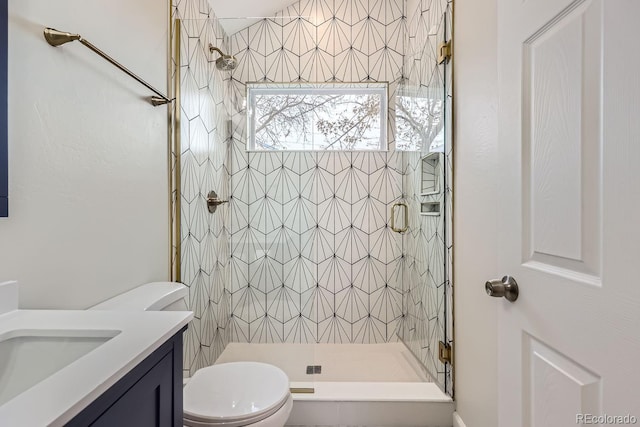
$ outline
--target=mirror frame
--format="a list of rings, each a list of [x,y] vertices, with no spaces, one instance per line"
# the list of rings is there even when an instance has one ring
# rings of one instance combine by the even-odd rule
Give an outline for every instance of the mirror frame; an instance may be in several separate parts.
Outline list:
[[[8,217],[8,68],[8,0],[0,0],[0,217]]]

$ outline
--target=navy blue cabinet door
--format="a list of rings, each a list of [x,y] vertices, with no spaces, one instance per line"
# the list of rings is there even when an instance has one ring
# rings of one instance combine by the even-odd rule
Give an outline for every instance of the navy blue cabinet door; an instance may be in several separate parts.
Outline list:
[[[168,354],[124,395],[90,426],[95,427],[135,426],[144,427],[172,427],[172,383],[171,354]]]
[[[66,424],[66,427],[181,427],[183,415],[182,383],[182,337],[185,327],[156,350]]]

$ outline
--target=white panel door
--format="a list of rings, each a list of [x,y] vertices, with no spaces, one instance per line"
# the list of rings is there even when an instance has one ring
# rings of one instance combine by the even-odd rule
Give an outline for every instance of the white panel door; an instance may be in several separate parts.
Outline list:
[[[499,235],[500,273],[514,276],[521,292],[517,301],[499,300],[499,418],[501,427],[565,427],[593,421],[611,424],[612,418],[599,419],[588,416],[636,417],[640,425],[640,220],[640,39],[640,0],[498,0],[498,38],[500,106],[499,124],[500,192],[502,199],[496,211],[501,223]]]

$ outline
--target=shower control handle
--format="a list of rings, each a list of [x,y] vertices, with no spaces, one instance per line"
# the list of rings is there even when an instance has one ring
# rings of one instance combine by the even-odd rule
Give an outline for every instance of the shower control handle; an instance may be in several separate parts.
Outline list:
[[[508,301],[512,302],[516,301],[519,295],[519,291],[518,286],[516,281],[513,277],[509,276],[505,276],[500,280],[495,279],[485,282],[485,290],[488,295],[494,297],[505,297]]]
[[[207,203],[208,211],[211,213],[215,213],[218,206],[225,203],[228,203],[228,200],[220,200],[218,197],[217,193],[214,191],[210,191],[207,196]]]

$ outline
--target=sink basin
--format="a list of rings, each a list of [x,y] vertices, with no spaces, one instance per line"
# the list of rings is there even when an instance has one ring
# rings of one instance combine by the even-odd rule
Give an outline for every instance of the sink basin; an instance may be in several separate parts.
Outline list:
[[[0,406],[31,387],[47,378],[108,341],[121,332],[113,330],[14,330],[0,335]]]

